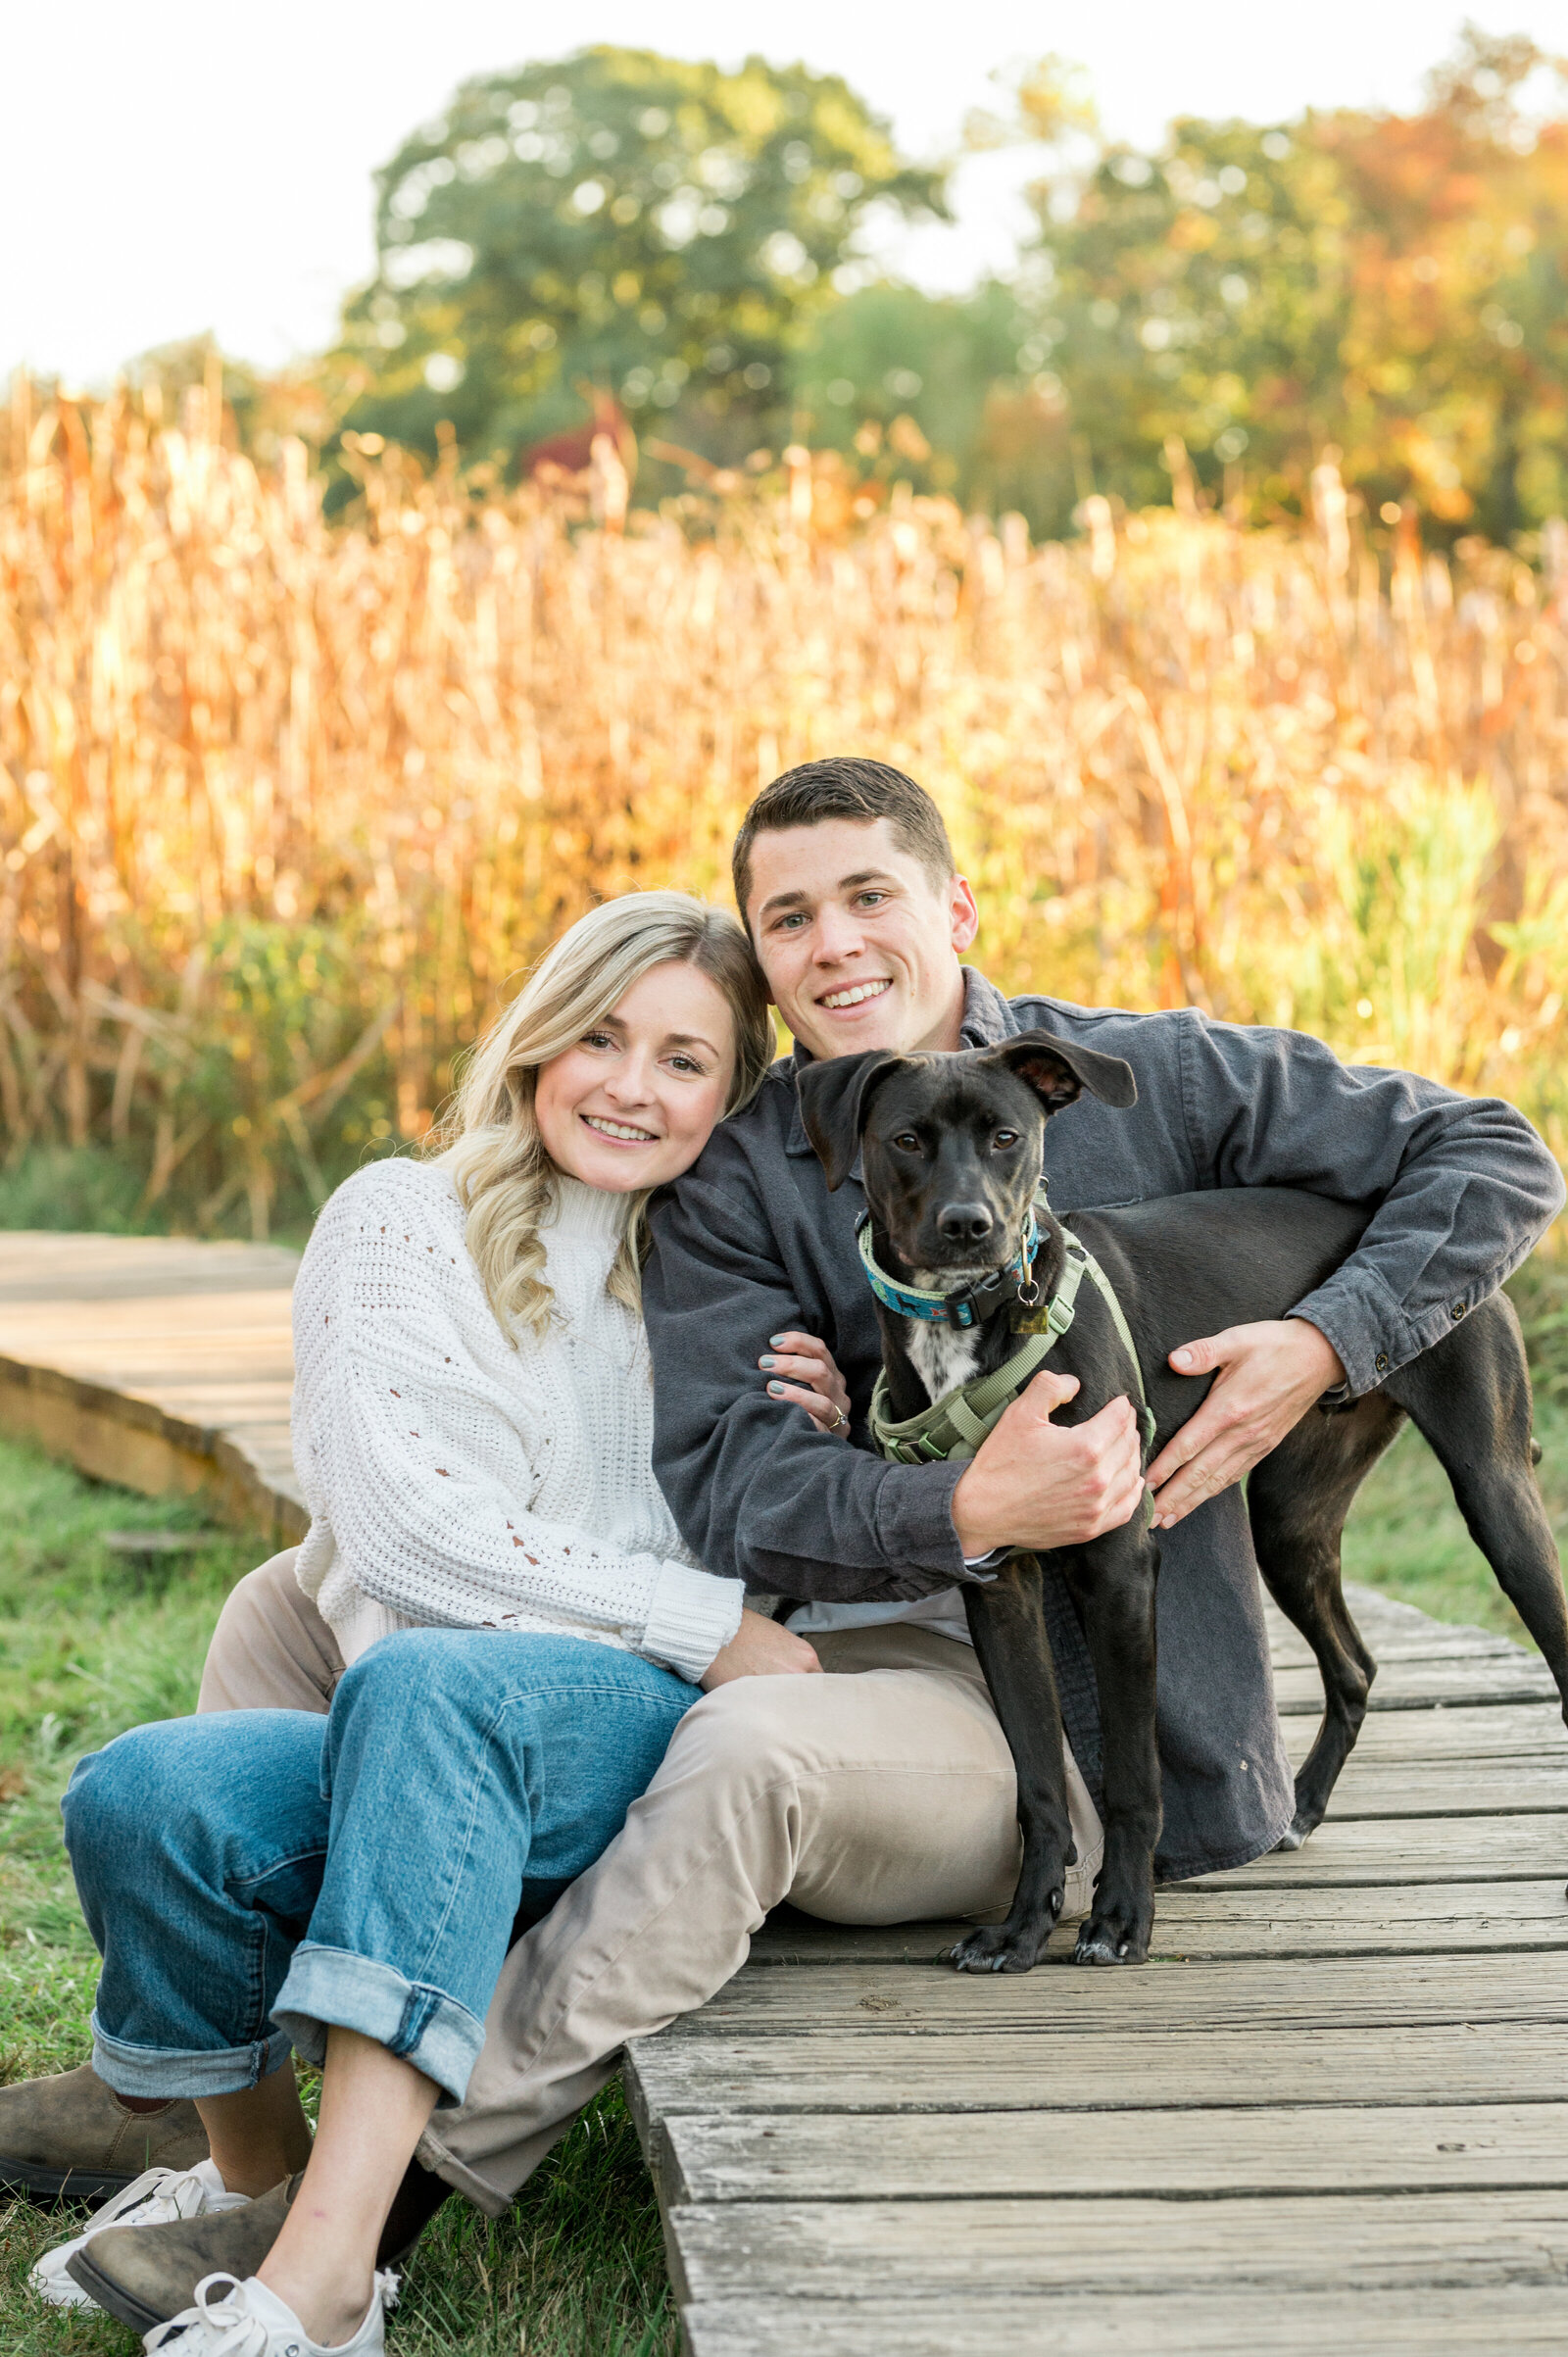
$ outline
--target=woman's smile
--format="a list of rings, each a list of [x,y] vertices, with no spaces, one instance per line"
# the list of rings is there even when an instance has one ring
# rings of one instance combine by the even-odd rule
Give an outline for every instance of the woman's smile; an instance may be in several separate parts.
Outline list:
[[[579,1116],[586,1125],[602,1136],[615,1142],[633,1145],[644,1145],[658,1143],[658,1133],[643,1127],[633,1126],[607,1116],[585,1112]]]

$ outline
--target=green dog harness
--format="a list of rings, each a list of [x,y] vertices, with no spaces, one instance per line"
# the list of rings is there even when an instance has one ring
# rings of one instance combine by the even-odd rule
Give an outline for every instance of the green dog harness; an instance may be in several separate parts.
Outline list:
[[[1115,1290],[1100,1264],[1079,1239],[1065,1232],[1065,1258],[1061,1276],[1049,1303],[1027,1315],[1021,1346],[996,1372],[956,1388],[910,1418],[898,1422],[889,1416],[886,1371],[878,1375],[870,1408],[869,1429],[882,1456],[908,1465],[973,1457],[1009,1404],[1019,1396],[1073,1323],[1079,1290],[1086,1275],[1101,1296],[1133,1366],[1146,1447],[1152,1447],[1155,1424],[1148,1399],[1138,1351]],[[861,1252],[869,1275],[882,1276],[869,1255],[868,1228],[862,1237]],[[1044,1209],[1044,1185],[1035,1201]]]

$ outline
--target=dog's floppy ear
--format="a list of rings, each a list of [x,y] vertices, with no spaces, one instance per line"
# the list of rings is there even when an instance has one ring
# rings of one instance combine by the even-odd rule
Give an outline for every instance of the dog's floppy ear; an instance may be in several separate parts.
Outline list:
[[[1032,1088],[1041,1101],[1048,1117],[1075,1102],[1084,1089],[1113,1108],[1126,1109],[1138,1101],[1133,1070],[1124,1060],[1078,1046],[1045,1030],[1033,1030],[1008,1041],[995,1051],[992,1060],[1004,1064]]]
[[[825,1170],[829,1192],[836,1191],[850,1173],[857,1156],[871,1094],[906,1058],[878,1050],[808,1064],[797,1074],[797,1087],[805,1130]]]

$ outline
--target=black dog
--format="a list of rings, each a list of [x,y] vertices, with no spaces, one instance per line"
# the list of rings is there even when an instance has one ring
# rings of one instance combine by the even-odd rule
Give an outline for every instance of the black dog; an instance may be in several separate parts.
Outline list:
[[[1071,1236],[1036,1197],[1045,1120],[1087,1091],[1117,1107],[1137,1100],[1130,1067],[1037,1030],[993,1050],[903,1056],[876,1053],[808,1065],[798,1083],[806,1129],[835,1190],[862,1154],[871,1256],[886,1289],[947,1296],[945,1323],[928,1323],[878,1303],[890,1419],[916,1419],[940,1397],[1006,1366],[1070,1275],[1080,1238],[1110,1280],[1121,1317],[1094,1281],[1079,1284],[1072,1321],[1049,1361],[1082,1386],[1059,1423],[1081,1422],[1116,1397],[1142,1398],[1132,1340],[1148,1390],[1152,1453],[1197,1410],[1208,1387],[1168,1370],[1167,1352],[1195,1336],[1282,1315],[1326,1279],[1355,1246],[1370,1214],[1293,1190],[1218,1190],[1075,1217]],[[1296,1784],[1297,1814],[1285,1845],[1298,1846],[1317,1827],[1363,1720],[1375,1665],[1348,1611],[1341,1588],[1340,1538],[1354,1492],[1409,1415],[1442,1461],[1472,1535],[1545,1658],[1568,1709],[1568,1614],[1555,1547],[1533,1471],[1531,1389],[1516,1313],[1499,1293],[1374,1393],[1344,1407],[1310,1410],[1250,1476],[1248,1505],[1257,1558],[1273,1597],[1311,1645],[1324,1679],[1325,1718]],[[1146,1960],[1153,1919],[1152,1856],[1161,1821],[1155,1735],[1155,1538],[1137,1512],[1124,1527],[1055,1555],[1083,1623],[1100,1692],[1105,1856],[1074,1960],[1094,1964]],[[959,1969],[1028,1971],[1042,1953],[1061,1907],[1070,1841],[1060,1716],[1035,1556],[1017,1551],[990,1584],[963,1587],[969,1629],[1015,1761],[1024,1857],[1008,1920],[974,1932],[952,1952]]]

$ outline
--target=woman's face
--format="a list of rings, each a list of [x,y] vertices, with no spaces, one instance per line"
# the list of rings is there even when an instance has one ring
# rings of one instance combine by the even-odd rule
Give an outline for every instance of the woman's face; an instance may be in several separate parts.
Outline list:
[[[730,1087],[734,1060],[734,1025],[725,997],[710,978],[685,962],[669,961],[653,968],[626,992],[614,1009],[573,1047],[538,1068],[534,1108],[543,1145],[558,1169],[608,1192],[630,1192],[660,1185],[686,1170],[696,1159],[722,1112]]]

